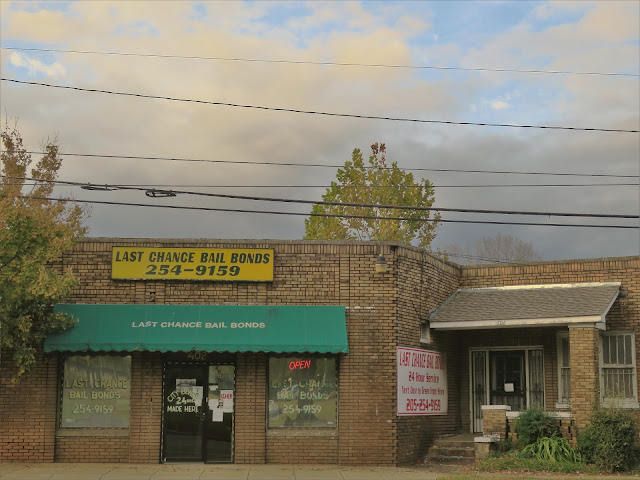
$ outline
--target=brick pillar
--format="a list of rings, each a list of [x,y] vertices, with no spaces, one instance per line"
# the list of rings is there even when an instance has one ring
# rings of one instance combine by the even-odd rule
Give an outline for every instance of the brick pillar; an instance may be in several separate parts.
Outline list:
[[[264,464],[266,460],[266,421],[265,414],[267,402],[266,398],[267,384],[267,356],[262,353],[241,353],[236,356],[236,363],[235,420],[235,442],[234,446],[235,464]]]
[[[599,331],[595,328],[574,327],[569,329],[571,381],[571,411],[575,426],[580,431],[586,426],[589,421],[594,401],[599,396]]]
[[[496,437],[500,440],[504,440],[506,438],[507,430],[507,421],[506,412],[511,410],[511,407],[507,405],[481,405],[483,424],[483,435]]]

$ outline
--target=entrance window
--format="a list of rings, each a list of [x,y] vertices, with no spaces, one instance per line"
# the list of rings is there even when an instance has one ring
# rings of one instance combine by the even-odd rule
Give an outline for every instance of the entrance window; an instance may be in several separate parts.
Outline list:
[[[603,403],[614,405],[618,403],[623,407],[638,407],[636,374],[634,333],[630,332],[605,332],[601,338],[601,388]]]
[[[66,357],[64,361],[61,409],[61,419],[60,428],[78,429],[85,428],[129,428],[131,368],[131,356],[99,355],[88,355],[82,356],[76,355]]]
[[[334,357],[327,357],[301,356],[299,357],[270,357],[269,362],[269,390],[268,423],[269,428],[294,427],[317,428],[336,428],[337,394],[336,361]]]
[[[519,349],[511,349],[498,347],[483,349],[474,349],[470,351],[470,375],[472,428],[473,432],[482,432],[483,428],[482,411],[482,405],[509,405],[512,411],[520,411],[533,407],[544,408],[544,354],[542,348],[533,346]]]

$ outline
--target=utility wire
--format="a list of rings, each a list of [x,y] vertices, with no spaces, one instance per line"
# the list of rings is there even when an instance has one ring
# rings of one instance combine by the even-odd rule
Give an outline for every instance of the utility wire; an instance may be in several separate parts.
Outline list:
[[[204,56],[195,56],[160,54],[150,54],[129,52],[72,50],[54,49],[10,47],[0,47],[8,50],[83,54],[117,56],[126,56],[155,58],[178,59],[261,63],[308,65],[327,66],[356,67],[407,69],[438,70],[468,71],[475,72],[505,72],[535,74],[587,75],[596,76],[640,77],[640,74],[612,72],[576,71],[530,69],[486,68],[459,67],[403,64],[374,64],[347,62],[310,61],[275,59]]]
[[[344,165],[332,164],[323,164],[283,162],[243,161],[201,159],[170,157],[135,156],[125,155],[114,155],[71,153],[63,153],[63,156],[78,157],[120,159],[192,162],[243,165],[265,165],[284,166],[307,167],[336,168],[344,168]],[[423,171],[449,173],[471,173],[525,175],[564,176],[591,177],[626,178],[640,178],[640,175],[587,174],[583,173],[555,172],[538,172],[486,170],[445,169],[426,168],[397,168],[398,170],[407,171]],[[362,166],[363,169],[393,170],[395,167],[382,167]],[[46,152],[27,151],[28,154],[44,155]]]
[[[435,220],[429,219],[414,219],[403,217],[382,217],[358,215],[348,215],[318,214],[295,212],[270,211],[239,209],[231,209],[207,207],[198,207],[134,203],[71,199],[44,197],[16,196],[16,198],[27,200],[42,200],[107,205],[130,206],[187,210],[227,212],[300,216],[314,216],[336,218],[346,218],[380,220],[417,221],[432,222]],[[543,226],[590,228],[606,228],[629,229],[639,229],[635,226],[617,225],[562,224],[558,223],[507,222],[503,221],[486,221],[441,219],[437,222],[448,223],[481,224],[514,225]],[[8,196],[6,195],[0,195],[0,198]]]
[[[450,253],[445,251],[441,255],[440,253],[432,252],[435,255],[442,257],[446,256],[451,257],[458,257],[466,259],[485,261],[485,262],[500,263],[507,264],[516,262],[516,260],[510,261],[512,260],[501,260],[494,258],[478,256],[471,255]]]
[[[117,184],[123,187],[171,188],[229,188],[270,189],[274,188],[281,189],[304,189],[308,188],[313,189],[326,189],[331,188],[331,185],[266,185],[262,184],[246,185],[221,185],[189,184]],[[585,184],[489,184],[467,185],[442,185],[432,184],[430,188],[494,188],[539,187],[590,187],[633,186],[640,186],[640,183],[589,183]],[[388,188],[388,186],[380,185],[339,185],[339,189],[360,189],[365,188],[369,189]],[[424,188],[424,186],[418,185],[395,185],[391,188],[398,189],[405,189]],[[35,185],[35,183],[14,183],[6,185]]]
[[[99,93],[140,98],[163,100],[221,106],[272,111],[345,118],[351,118],[405,122],[417,123],[496,127],[575,131],[590,131],[624,133],[640,133],[640,130],[614,129],[584,127],[541,125],[513,124],[435,120],[380,116],[317,111],[293,109],[281,107],[272,107],[200,100],[144,94],[97,89],[91,89],[79,87],[17,80],[2,77],[0,80],[14,83],[95,93]]]
[[[87,183],[58,180],[45,180],[28,177],[13,177],[3,176],[4,178],[17,179],[74,186],[86,187],[90,189],[99,189],[104,191],[123,190],[144,191],[149,196],[155,197],[168,196],[175,196],[179,194],[241,200],[282,203],[290,203],[310,205],[320,205],[344,207],[366,208],[400,210],[447,212],[510,215],[580,217],[585,218],[604,218],[637,219],[640,215],[616,214],[588,214],[560,212],[515,211],[507,210],[466,209],[435,207],[409,206],[352,203],[344,202],[334,202],[254,196],[174,190],[168,190],[148,189],[140,187],[126,187],[115,184],[98,185]]]

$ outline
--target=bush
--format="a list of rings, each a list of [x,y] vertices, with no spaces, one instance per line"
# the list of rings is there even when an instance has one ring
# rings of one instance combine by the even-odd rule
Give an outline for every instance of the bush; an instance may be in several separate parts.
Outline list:
[[[558,462],[580,462],[582,459],[580,453],[570,446],[566,440],[555,434],[550,437],[541,437],[534,443],[527,445],[519,454],[525,458],[534,458],[545,461]]]
[[[535,443],[541,438],[545,437],[549,438],[560,433],[554,417],[538,408],[532,408],[520,414],[515,425],[515,431],[517,435],[517,439],[516,443],[521,449],[529,445]]]
[[[636,444],[637,428],[631,416],[625,411],[613,408],[598,407],[592,412],[590,424],[578,437],[578,445],[585,460],[595,464],[608,471],[623,471],[632,468],[640,456],[640,450]]]

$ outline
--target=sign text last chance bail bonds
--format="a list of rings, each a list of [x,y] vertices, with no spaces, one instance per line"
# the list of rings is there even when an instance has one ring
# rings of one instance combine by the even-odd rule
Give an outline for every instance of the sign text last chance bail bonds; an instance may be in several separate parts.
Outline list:
[[[273,281],[274,249],[237,249],[215,248],[163,248],[131,246],[127,247],[112,247],[112,279],[169,280],[226,281]]]

